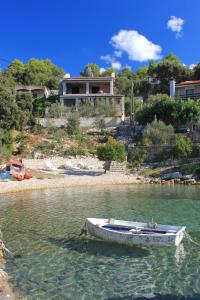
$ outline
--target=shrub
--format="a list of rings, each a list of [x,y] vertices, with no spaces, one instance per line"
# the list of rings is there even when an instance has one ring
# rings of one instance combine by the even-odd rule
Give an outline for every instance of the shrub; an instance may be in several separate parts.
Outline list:
[[[37,151],[38,151],[47,155],[51,155],[56,153],[57,151],[57,146],[60,146],[57,143],[45,141],[41,141],[34,150]]]
[[[33,116],[38,117],[44,117],[45,113],[45,110],[48,104],[48,103],[45,97],[41,98],[36,98],[33,102]]]
[[[117,161],[122,162],[126,160],[126,156],[125,149],[124,145],[123,145],[119,143],[115,140],[113,138],[109,138],[107,143],[98,147],[97,148],[97,158],[103,161]]]
[[[192,144],[190,139],[186,137],[178,136],[180,137],[177,137],[176,143],[174,147],[173,148],[173,153],[175,158],[182,158],[190,156],[192,152]]]
[[[85,101],[85,102],[78,105],[78,111],[81,117],[91,117],[93,116],[95,112],[94,111],[94,105],[92,105],[90,101]]]
[[[61,104],[57,102],[55,103],[50,104],[49,108],[48,109],[48,113],[49,117],[54,118],[60,118],[62,114],[63,108]]]
[[[137,148],[133,148],[130,152],[129,150],[128,157],[128,162],[129,162],[134,165],[136,166],[140,165],[144,162],[147,157],[147,151],[144,149]]]
[[[131,114],[131,102],[129,101],[125,101],[125,114],[126,116],[130,116]]]
[[[197,144],[192,147],[192,152],[191,156],[194,157],[199,157],[200,155],[200,144]]]
[[[172,156],[172,152],[173,151],[164,149],[159,151],[155,154],[154,160],[157,162],[164,161],[171,158],[173,155]]]
[[[70,146],[65,152],[64,155],[74,156],[81,155],[86,155],[86,150],[78,145],[74,145]]]
[[[26,148],[26,146],[24,142],[20,142],[20,144],[18,148],[18,154],[23,154],[25,152]]]
[[[100,101],[97,101],[95,108],[95,114],[98,115],[108,117],[115,116],[117,111],[116,103],[115,102],[99,100]]]
[[[104,117],[97,117],[95,121],[95,125],[102,133],[106,127],[105,121]]]
[[[52,133],[54,138],[56,141],[60,142],[64,141],[65,138],[67,138],[67,133],[65,129],[60,128],[56,130]]]
[[[74,112],[70,114],[68,118],[67,127],[67,132],[71,135],[75,134],[75,132],[76,134],[78,130],[80,125],[79,114],[76,112]]]
[[[9,161],[12,155],[12,149],[6,145],[2,145],[4,146],[0,146],[0,161],[3,162]]]
[[[153,144],[157,145],[158,144],[169,144],[174,134],[174,130],[172,126],[173,125],[166,125],[163,121],[159,121],[155,118],[153,122],[149,124],[148,123],[146,127],[146,131],[144,134],[144,139],[149,139],[152,143]]]
[[[27,137],[23,134],[19,134],[15,137],[15,141],[18,143],[25,142],[26,138]]]

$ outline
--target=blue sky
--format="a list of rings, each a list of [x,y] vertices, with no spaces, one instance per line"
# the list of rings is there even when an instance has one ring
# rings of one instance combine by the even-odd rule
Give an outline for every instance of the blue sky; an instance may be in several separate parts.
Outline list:
[[[135,70],[140,66],[147,65],[150,58],[158,59],[171,52],[179,56],[183,62],[188,65],[194,64],[200,61],[200,36],[199,32],[200,22],[199,16],[200,6],[200,0],[99,0],[28,0],[10,0],[1,2],[0,17],[0,58],[10,61],[17,58],[25,62],[32,57],[41,59],[48,58],[72,75],[78,75],[85,65],[92,62],[97,63],[102,69],[113,65],[118,69],[127,65]],[[8,63],[0,59],[1,68],[5,68]]]

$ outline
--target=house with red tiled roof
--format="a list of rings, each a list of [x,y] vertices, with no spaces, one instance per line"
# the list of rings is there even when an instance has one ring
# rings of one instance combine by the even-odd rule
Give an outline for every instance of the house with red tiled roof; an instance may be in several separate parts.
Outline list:
[[[175,97],[184,100],[191,98],[189,99],[200,99],[200,80],[193,80],[191,81],[184,81],[177,84],[175,84]]]

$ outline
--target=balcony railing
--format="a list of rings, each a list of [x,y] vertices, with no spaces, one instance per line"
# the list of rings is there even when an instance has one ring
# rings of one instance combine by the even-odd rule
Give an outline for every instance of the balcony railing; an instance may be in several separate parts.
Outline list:
[[[178,95],[176,93],[176,98],[178,98],[182,100],[193,99],[200,99],[200,93],[194,93],[192,94]]]

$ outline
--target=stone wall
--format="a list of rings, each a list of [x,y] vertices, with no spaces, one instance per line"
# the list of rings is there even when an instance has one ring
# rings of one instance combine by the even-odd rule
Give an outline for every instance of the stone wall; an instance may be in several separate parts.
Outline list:
[[[68,125],[67,124],[67,118],[56,118],[58,119],[52,118],[42,118],[38,119],[40,125],[41,125],[44,127],[52,126],[56,127],[60,127]],[[83,128],[95,128],[95,126],[96,118],[90,117],[86,118],[80,118],[80,127]],[[106,117],[104,118],[107,129],[108,128],[111,127],[115,127],[121,124],[122,122],[122,121],[121,117]]]
[[[171,151],[172,147],[173,146],[161,146],[163,145],[157,146],[134,146],[131,145],[128,147],[128,151],[132,151],[134,148],[137,149],[146,150],[147,152],[147,158],[146,160],[150,162],[155,161],[156,161],[156,156],[157,158],[158,153],[164,152],[166,153]]]
[[[93,157],[78,157],[74,158],[68,157],[70,158],[64,157],[54,157],[56,158],[37,159],[23,159],[23,163],[25,164],[25,167],[32,169],[42,169],[45,167],[45,163],[46,161],[50,161],[52,165],[56,167],[57,168],[70,162],[74,167],[77,167],[78,164],[82,163],[85,165],[94,167],[92,168],[95,169],[102,169],[102,166],[104,162],[98,160],[97,158]]]

